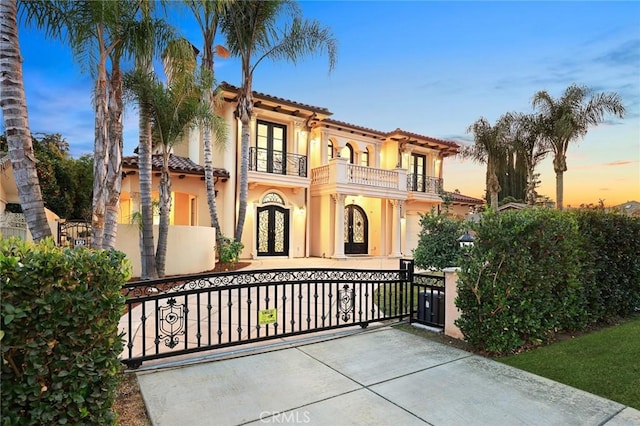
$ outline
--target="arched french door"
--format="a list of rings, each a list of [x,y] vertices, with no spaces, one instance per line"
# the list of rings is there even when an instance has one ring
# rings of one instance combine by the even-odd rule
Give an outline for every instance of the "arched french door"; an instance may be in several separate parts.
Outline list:
[[[257,208],[258,223],[257,230],[257,252],[258,256],[289,256],[289,209],[278,206],[270,205]]]
[[[368,220],[365,212],[361,207],[352,204],[345,207],[344,238],[344,250],[345,254],[368,254]]]

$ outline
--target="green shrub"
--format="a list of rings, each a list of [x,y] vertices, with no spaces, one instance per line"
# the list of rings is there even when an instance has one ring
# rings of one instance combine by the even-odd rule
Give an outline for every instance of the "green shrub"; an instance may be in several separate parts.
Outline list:
[[[114,251],[100,251],[54,247],[52,239],[35,245],[16,239],[0,239],[1,326],[4,333],[2,340],[2,387],[1,392],[2,424],[8,425],[77,424],[115,424],[115,417],[111,409],[115,396],[121,364],[118,359],[123,347],[122,340],[118,333],[118,323],[124,309],[124,299],[121,293],[121,287],[128,277],[129,269],[124,254]]]
[[[465,230],[465,221],[449,216],[446,214],[435,213],[433,209],[430,214],[422,215],[420,221],[421,228],[418,245],[413,251],[413,258],[417,267],[424,269],[440,270],[447,267],[458,266],[459,262],[458,259],[461,253],[458,239]]]
[[[584,238],[584,264],[588,266],[584,271],[583,281],[587,294],[587,301],[590,317],[593,322],[604,322],[631,315],[640,304],[640,218],[629,217],[596,209],[583,209],[574,212],[580,231]]]
[[[484,214],[480,223],[474,225],[476,241],[470,256],[464,258],[459,278],[456,304],[462,312],[457,324],[469,342],[476,348],[492,353],[502,353],[513,352],[524,346],[536,345],[548,340],[556,331],[583,328],[587,321],[585,294],[580,282],[582,252],[581,239],[576,221],[570,216],[551,209],[532,209],[522,211],[506,212],[498,214],[491,212]]]
[[[240,254],[244,247],[243,243],[231,239],[226,237],[222,237],[218,243],[218,247],[219,261],[224,264],[234,264],[238,262]]]

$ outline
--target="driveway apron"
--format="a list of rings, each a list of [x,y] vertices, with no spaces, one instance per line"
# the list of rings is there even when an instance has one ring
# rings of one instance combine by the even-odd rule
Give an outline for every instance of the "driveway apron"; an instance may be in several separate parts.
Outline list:
[[[499,425],[640,425],[640,412],[608,400],[397,329],[384,327],[378,329],[302,345],[225,359],[137,373],[139,384],[153,424],[159,426],[198,425],[293,424],[328,425]]]

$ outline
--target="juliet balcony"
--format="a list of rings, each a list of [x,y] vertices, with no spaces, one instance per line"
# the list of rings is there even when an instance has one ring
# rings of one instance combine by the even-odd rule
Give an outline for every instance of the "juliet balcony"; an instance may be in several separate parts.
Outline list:
[[[295,187],[308,187],[310,182],[307,176],[307,156],[295,154],[285,153],[278,151],[264,148],[250,147],[249,154],[249,183]]]

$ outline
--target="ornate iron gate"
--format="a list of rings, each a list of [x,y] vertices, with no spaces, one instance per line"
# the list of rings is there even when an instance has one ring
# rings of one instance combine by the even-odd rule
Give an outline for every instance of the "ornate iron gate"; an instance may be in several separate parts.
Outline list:
[[[89,248],[91,247],[91,223],[82,221],[65,221],[58,223],[58,245],[62,246],[79,247],[77,246]]]
[[[121,360],[133,369],[145,361],[325,330],[356,326],[366,327],[371,323],[386,321],[401,321],[414,317],[417,312],[412,290],[413,261],[401,260],[399,270],[309,269],[268,270],[195,275],[186,277],[133,282],[122,288],[127,297],[127,311],[120,321],[120,330],[124,333],[125,345]]]

